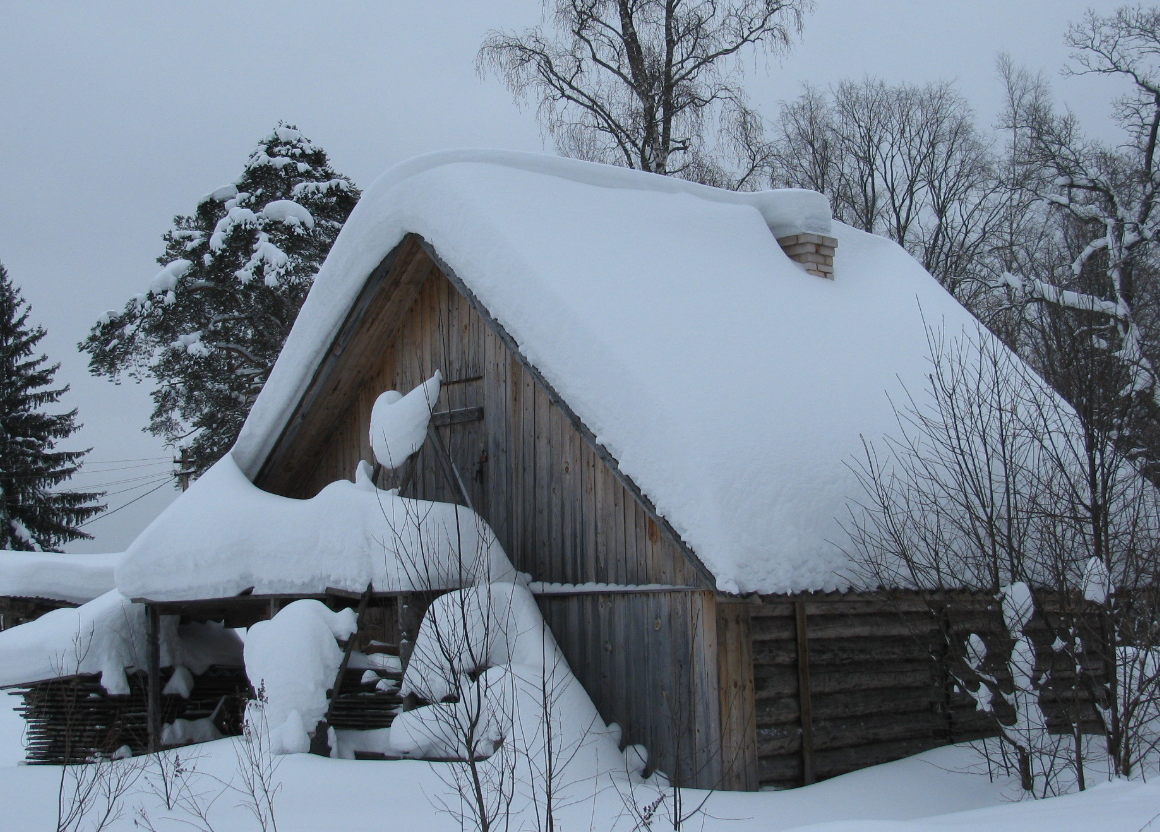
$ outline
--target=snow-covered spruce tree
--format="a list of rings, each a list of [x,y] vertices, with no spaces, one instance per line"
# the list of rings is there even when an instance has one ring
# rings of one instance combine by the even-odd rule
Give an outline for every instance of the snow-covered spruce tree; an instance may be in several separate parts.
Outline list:
[[[28,325],[30,308],[10,279],[4,266],[0,264],[0,445],[0,548],[27,551],[52,550],[70,540],[90,537],[78,527],[106,507],[96,502],[102,493],[53,490],[76,472],[86,451],[56,451],[57,441],[68,438],[78,427],[75,410],[60,414],[45,414],[40,408],[56,403],[68,387],[52,387],[58,364],[46,365],[47,357],[35,353],[46,332],[42,328]]]
[[[90,354],[90,371],[119,381],[122,376],[155,382],[154,409],[147,430],[188,451],[194,473],[203,472],[231,447],[253,402],[265,382],[317,272],[360,194],[350,179],[332,170],[326,153],[292,126],[281,124],[259,142],[235,183],[221,187],[203,198],[192,215],[175,217],[173,229],[165,234],[165,252],[157,261],[163,266],[146,291],[133,297],[121,312],[106,312],[79,347]]]

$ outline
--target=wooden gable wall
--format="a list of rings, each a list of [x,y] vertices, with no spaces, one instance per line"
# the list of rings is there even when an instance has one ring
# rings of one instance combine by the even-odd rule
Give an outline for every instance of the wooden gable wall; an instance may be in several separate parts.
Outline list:
[[[410,246],[392,263],[389,275],[363,316],[371,320],[352,336],[347,349],[356,354],[358,368],[347,368],[342,387],[327,392],[324,427],[307,432],[279,454],[291,476],[264,469],[259,486],[292,497],[310,497],[335,479],[352,479],[359,460],[372,461],[368,433],[371,407],[383,390],[408,391],[439,370],[445,381],[435,411],[448,413],[438,431],[471,495],[473,506],[489,522],[515,566],[538,580],[566,583],[708,585],[671,534],[628,489],[524,363],[419,246]],[[417,471],[405,496],[463,503],[451,484],[434,449],[426,446],[416,458]],[[406,283],[408,309],[393,295]]]

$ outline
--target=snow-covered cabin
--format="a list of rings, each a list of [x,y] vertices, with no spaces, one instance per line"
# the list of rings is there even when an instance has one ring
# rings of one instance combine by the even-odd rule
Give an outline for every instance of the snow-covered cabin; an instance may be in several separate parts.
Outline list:
[[[792,785],[912,753],[953,738],[953,708],[925,650],[873,596],[849,594],[840,520],[859,488],[848,465],[866,437],[891,431],[896,423],[888,393],[920,386],[927,367],[927,326],[974,330],[974,320],[902,248],[831,220],[825,197],[805,191],[734,193],[628,170],[530,154],[465,151],[430,154],[393,168],[367,190],[334,245],[234,449],[142,533],[117,568],[117,588],[158,614],[250,624],[291,598],[356,599],[371,585],[378,616],[364,640],[405,641],[436,583],[422,587],[387,568],[392,531],[380,488],[399,487],[408,499],[469,505],[481,556],[524,573],[567,660],[606,720],[620,723],[627,741],[648,746],[655,766],[687,784],[741,789]],[[369,481],[371,409],[382,390],[412,390],[438,372],[443,380],[433,416],[434,436],[407,467]],[[447,507],[422,513],[438,524]]]

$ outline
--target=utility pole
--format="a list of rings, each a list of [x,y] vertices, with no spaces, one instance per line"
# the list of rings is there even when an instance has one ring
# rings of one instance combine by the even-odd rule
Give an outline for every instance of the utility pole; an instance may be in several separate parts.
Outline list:
[[[191,465],[192,461],[187,448],[182,448],[180,458],[173,461],[177,467],[176,476],[178,477],[181,489],[184,493],[189,488],[192,471]]]

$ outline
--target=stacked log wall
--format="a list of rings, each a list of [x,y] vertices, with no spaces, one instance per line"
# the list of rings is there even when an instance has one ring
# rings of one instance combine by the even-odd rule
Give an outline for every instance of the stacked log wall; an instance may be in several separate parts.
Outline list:
[[[750,607],[759,783],[762,788],[790,788],[907,756],[942,745],[995,735],[995,719],[978,711],[970,694],[958,688],[948,669],[946,631],[961,644],[974,632],[988,645],[988,670],[1003,681],[1010,642],[1003,624],[1000,604],[993,595],[964,592],[941,596],[937,601],[911,593],[878,592],[765,596]],[[1070,658],[1051,649],[1059,604],[1041,603],[1048,617],[1033,619],[1027,633],[1037,647],[1039,673],[1050,669],[1052,685],[1042,698],[1051,729],[1062,730],[1067,723],[1064,710],[1074,706],[1094,717],[1088,692],[1070,689],[1074,675]],[[1085,658],[1088,671],[1097,676],[1103,672],[1097,656]]]
[[[99,674],[87,674],[19,686],[8,690],[9,694],[22,696],[23,702],[16,709],[26,720],[26,760],[33,764],[80,764],[111,755],[126,746],[134,756],[148,750],[147,678],[144,672],[128,673],[129,694],[111,696],[101,685]],[[216,713],[215,725],[226,735],[240,734],[244,702],[249,696],[249,686],[243,668],[215,667],[195,678],[190,698],[169,694],[162,697],[162,720],[167,724],[178,718],[193,720],[209,717]],[[165,682],[173,671],[169,667],[162,677]]]

